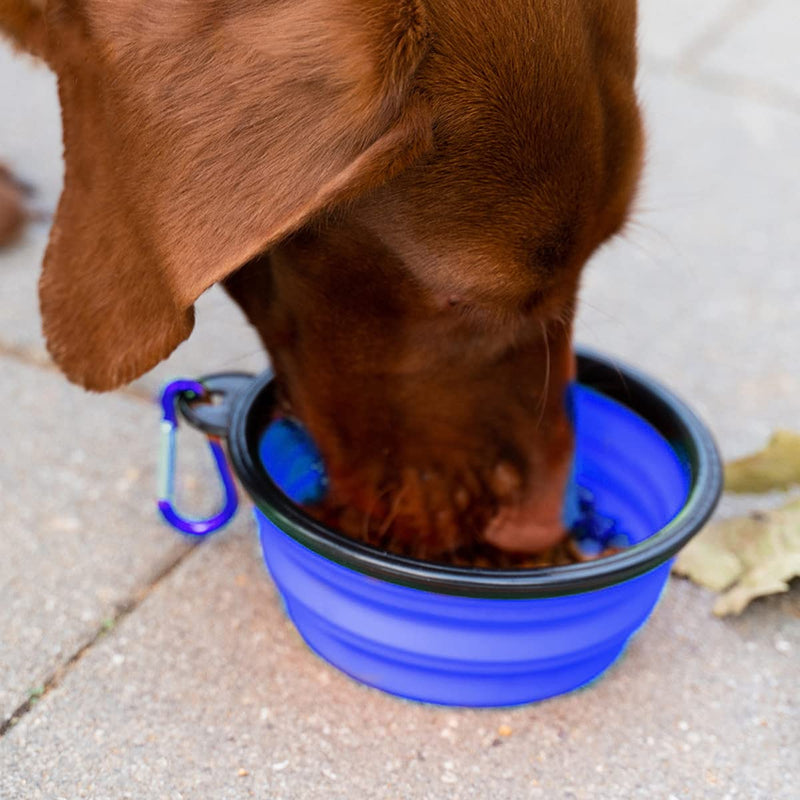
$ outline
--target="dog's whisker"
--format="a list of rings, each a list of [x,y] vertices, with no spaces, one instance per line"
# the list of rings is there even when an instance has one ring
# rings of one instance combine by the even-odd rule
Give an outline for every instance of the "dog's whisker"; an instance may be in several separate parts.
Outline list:
[[[225,359],[225,364],[229,366],[236,364],[251,358],[260,357],[266,361],[265,368],[269,368],[269,361],[263,348],[254,350],[235,356],[230,357]]]
[[[649,265],[655,265],[662,269],[673,269],[680,268],[684,271],[689,270],[687,266],[689,259],[677,244],[675,239],[657,226],[639,219],[632,219],[626,226],[620,235],[623,240],[639,250],[648,260]],[[658,240],[660,244],[669,249],[669,257],[658,255],[644,242],[637,238],[635,234],[646,234]]]
[[[547,328],[544,321],[540,321],[542,335],[545,345],[545,367],[544,384],[540,399],[536,425],[537,431],[541,425],[547,405],[550,379],[551,361],[550,345],[549,341]]]
[[[604,317],[608,320],[621,326],[625,325],[625,321],[606,311],[600,307],[588,301],[582,300],[581,305],[593,310]],[[565,328],[568,321],[563,321]]]
[[[389,512],[378,530],[378,539],[382,542],[392,524],[396,518],[399,512],[399,505],[408,487],[404,485],[397,493],[393,499]]]
[[[387,488],[377,493],[373,498],[364,512],[363,517],[363,522],[361,532],[362,541],[369,542],[373,540],[371,533],[370,524],[373,518],[373,513],[383,498],[384,497],[391,494],[391,489]]]

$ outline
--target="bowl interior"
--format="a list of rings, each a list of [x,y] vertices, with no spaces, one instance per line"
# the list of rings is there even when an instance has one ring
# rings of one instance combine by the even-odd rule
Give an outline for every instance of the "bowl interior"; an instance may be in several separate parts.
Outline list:
[[[613,519],[634,544],[640,543],[657,533],[677,515],[686,503],[691,486],[691,464],[681,458],[654,426],[622,404],[580,384],[574,393],[576,438],[576,483],[594,494],[598,513]]]

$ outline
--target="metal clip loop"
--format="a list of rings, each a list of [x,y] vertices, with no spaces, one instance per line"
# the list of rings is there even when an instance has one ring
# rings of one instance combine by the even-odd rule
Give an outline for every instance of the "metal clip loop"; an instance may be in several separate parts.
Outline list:
[[[158,486],[158,508],[166,522],[182,533],[198,537],[203,537],[218,530],[231,520],[238,508],[238,498],[236,489],[219,436],[208,435],[208,442],[222,482],[225,494],[224,506],[218,513],[208,519],[190,519],[182,516],[176,509],[173,502],[176,440],[175,436],[178,425],[176,405],[179,398],[185,395],[197,400],[208,395],[205,388],[200,382],[189,380],[177,380],[168,384],[162,392],[160,399],[162,412]]]

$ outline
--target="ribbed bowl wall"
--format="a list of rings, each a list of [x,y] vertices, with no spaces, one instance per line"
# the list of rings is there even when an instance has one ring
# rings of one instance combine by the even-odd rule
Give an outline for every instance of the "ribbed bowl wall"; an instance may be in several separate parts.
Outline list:
[[[560,597],[510,600],[451,596],[410,588],[372,578],[324,558],[290,538],[257,510],[256,514],[265,559],[292,619],[309,646],[335,666],[361,682],[407,698],[445,705],[480,706],[512,705],[543,699],[575,689],[593,680],[615,661],[632,635],[646,620],[659,598],[669,574],[669,563],[628,581],[594,591]],[[662,528],[677,514],[687,497],[689,478],[679,458],[659,433],[641,418],[591,390],[581,389],[577,401],[577,467],[579,483],[596,494],[598,510],[617,519],[620,527],[638,543]]]
[[[658,599],[668,575],[669,564],[626,583],[593,592],[565,597],[528,600],[502,600],[454,597],[430,593],[375,580],[319,557],[282,533],[259,512],[260,533],[266,561],[296,627],[312,649],[335,666],[361,682],[407,698],[448,705],[481,706],[511,705],[542,699],[574,689],[594,679],[615,660],[634,631],[644,622]]]

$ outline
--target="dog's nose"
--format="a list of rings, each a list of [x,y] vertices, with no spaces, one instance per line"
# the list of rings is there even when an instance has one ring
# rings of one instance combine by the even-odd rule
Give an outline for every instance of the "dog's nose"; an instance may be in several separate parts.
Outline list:
[[[568,494],[570,463],[564,462],[536,482],[535,487],[520,501],[519,497],[513,498],[514,502],[502,506],[485,530],[484,537],[489,544],[509,552],[532,553],[543,551],[559,543],[565,537],[569,510],[565,505],[565,498]]]
[[[485,540],[490,544],[508,552],[527,553],[534,553],[543,551],[558,544],[565,537],[565,528],[562,520],[561,503],[544,508],[538,504],[527,504],[523,506],[503,507],[490,523],[485,532]]]

